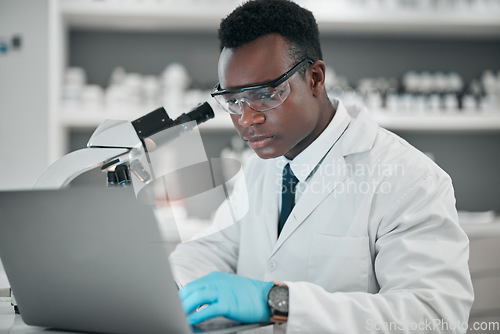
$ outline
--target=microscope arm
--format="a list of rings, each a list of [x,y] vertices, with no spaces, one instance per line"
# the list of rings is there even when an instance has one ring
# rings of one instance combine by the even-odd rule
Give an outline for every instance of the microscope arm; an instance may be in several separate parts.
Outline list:
[[[49,166],[39,178],[34,186],[35,189],[57,189],[62,188],[69,184],[73,179],[86,172],[104,165],[120,156],[124,156],[119,160],[126,160],[128,154],[133,147],[137,147],[142,144],[130,122],[119,120],[105,120],[94,132],[89,141],[86,148],[72,152],[64,156]]]
[[[75,178],[83,173],[98,167],[102,166],[106,163],[130,152],[130,149],[126,148],[84,148],[86,149],[77,150],[66,155],[48,167],[40,178],[39,178],[34,186],[35,189],[56,189],[64,187],[70,183]],[[78,168],[74,169],[76,165]]]

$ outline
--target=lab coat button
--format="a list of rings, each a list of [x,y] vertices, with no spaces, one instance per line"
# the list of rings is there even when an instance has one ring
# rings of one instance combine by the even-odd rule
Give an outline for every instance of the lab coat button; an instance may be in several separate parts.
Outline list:
[[[270,271],[274,271],[277,267],[277,264],[275,260],[270,260],[268,263],[268,268]]]

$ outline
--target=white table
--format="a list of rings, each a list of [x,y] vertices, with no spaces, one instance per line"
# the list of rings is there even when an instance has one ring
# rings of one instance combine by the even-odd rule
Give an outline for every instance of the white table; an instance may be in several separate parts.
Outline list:
[[[15,314],[10,302],[8,298],[0,298],[0,334],[82,334],[82,333],[54,330],[26,325],[19,314]],[[269,326],[237,332],[243,334],[284,334],[286,331],[278,326]]]
[[[7,298],[2,298],[0,301],[0,333],[19,334],[35,334],[39,333],[48,334],[54,333],[55,334],[61,334],[61,331],[53,331],[42,328],[35,327],[26,325],[22,320],[20,316],[15,314],[10,302]]]

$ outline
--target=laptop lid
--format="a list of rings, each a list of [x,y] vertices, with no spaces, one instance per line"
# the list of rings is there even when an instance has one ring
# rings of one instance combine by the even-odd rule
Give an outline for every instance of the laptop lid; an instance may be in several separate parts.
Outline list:
[[[190,333],[191,329],[187,322],[170,269],[168,259],[168,245],[162,238],[152,209],[136,200],[132,189],[95,187],[73,187],[61,190],[45,190],[0,192],[0,254],[23,320],[25,324],[70,330],[110,333]]]

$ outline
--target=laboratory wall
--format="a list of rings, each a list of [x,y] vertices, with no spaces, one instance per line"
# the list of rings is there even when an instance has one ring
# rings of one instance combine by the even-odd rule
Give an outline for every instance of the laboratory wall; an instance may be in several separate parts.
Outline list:
[[[40,174],[48,166],[49,106],[49,46],[48,42],[49,26],[49,0],[0,0],[0,143],[0,190],[8,189],[31,188]]]
[[[487,38],[482,39],[428,37],[392,37],[360,35],[322,34],[322,44],[325,61],[338,76],[346,77],[350,86],[355,87],[360,79],[368,77],[376,78],[380,77],[400,79],[410,70],[416,71],[443,72],[456,71],[466,84],[479,77],[487,69],[498,71],[500,67],[500,44],[498,40]],[[114,67],[121,66],[128,71],[149,75],[159,75],[169,63],[180,62],[185,66],[191,81],[191,88],[210,89],[217,81],[217,62],[219,50],[216,32],[123,32],[71,30],[69,37],[69,65],[85,68],[88,82],[107,87]],[[500,176],[500,157],[497,153],[500,137],[499,131],[395,131],[401,136],[421,150],[427,153],[452,176],[456,192],[458,210],[481,211],[494,210],[500,213]],[[218,156],[222,148],[228,145],[233,132],[223,131],[217,133],[205,133],[203,138],[210,156]],[[84,146],[91,133],[79,130],[72,134],[71,148],[76,149]],[[104,182],[101,175],[80,177],[76,182]]]

